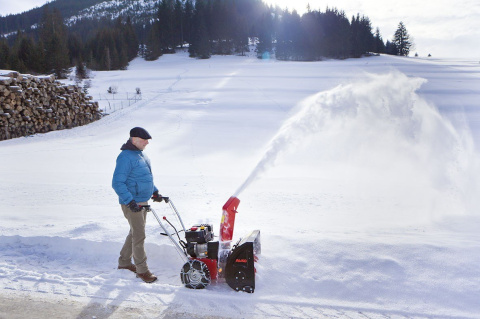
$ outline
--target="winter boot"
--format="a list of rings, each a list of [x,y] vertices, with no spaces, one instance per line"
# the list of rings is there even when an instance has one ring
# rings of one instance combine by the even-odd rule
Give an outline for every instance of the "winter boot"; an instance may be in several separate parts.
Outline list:
[[[127,266],[118,266],[118,269],[126,269],[131,271],[135,273],[136,273],[136,266],[133,264],[131,264]]]
[[[152,283],[157,280],[157,277],[151,273],[151,272],[147,270],[147,272],[141,274],[137,273],[136,277],[140,278],[141,279],[145,282],[148,283]]]

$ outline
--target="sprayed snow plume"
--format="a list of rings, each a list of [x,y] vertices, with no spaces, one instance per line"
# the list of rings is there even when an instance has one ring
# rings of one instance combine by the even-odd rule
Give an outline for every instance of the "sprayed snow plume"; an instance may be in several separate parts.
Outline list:
[[[249,176],[235,193],[236,197],[273,165],[282,153],[293,151],[315,139],[318,156],[317,160],[323,160],[365,168],[370,167],[376,171],[381,170],[397,172],[398,176],[406,174],[419,183],[435,188],[460,187],[459,183],[465,182],[465,177],[472,164],[472,147],[471,137],[467,134],[460,134],[449,121],[441,116],[436,108],[420,97],[416,92],[427,80],[420,78],[410,78],[396,70],[385,74],[367,75],[366,79],[338,86],[330,90],[321,92],[306,99],[297,105],[296,113],[287,119],[269,143],[263,156]]]

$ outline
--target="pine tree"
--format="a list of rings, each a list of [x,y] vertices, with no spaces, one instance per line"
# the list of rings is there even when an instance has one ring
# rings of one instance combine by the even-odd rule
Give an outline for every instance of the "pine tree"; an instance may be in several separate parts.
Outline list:
[[[206,22],[207,8],[203,0],[197,0],[195,3],[195,8],[194,15],[193,19],[194,21],[192,26],[194,31],[192,41],[189,50],[190,57],[196,57],[202,59],[206,59],[210,58],[211,53],[210,42],[210,38]]]
[[[37,62],[39,73],[44,73],[46,69],[46,62],[45,53],[46,55],[44,44],[42,40],[40,39],[39,39],[36,44],[36,49],[38,60]]]
[[[268,12],[262,15],[259,26],[258,37],[258,43],[256,47],[257,57],[261,59],[266,59],[270,57],[273,52],[272,40],[273,36],[273,21],[271,16]]]
[[[59,78],[65,78],[69,64],[69,54],[67,45],[68,41],[66,26],[64,24],[60,13],[56,8],[51,12],[48,11],[48,7],[45,8],[41,26],[41,38],[43,42],[45,50],[45,72],[53,72]]]
[[[79,35],[76,33],[69,33],[68,38],[68,46],[70,61],[70,65],[75,65],[78,60],[82,59],[83,44],[81,39]]]
[[[139,52],[139,43],[138,38],[135,32],[135,30],[130,17],[127,17],[126,23],[123,27],[123,36],[125,40],[125,43],[127,47],[127,51],[128,61],[129,61],[137,57]]]
[[[174,11],[174,18],[173,35],[174,45],[183,47],[184,43],[184,32],[183,28],[184,18],[184,10],[183,6],[182,1],[178,0],[175,0]]]
[[[158,59],[162,54],[163,56],[162,47],[160,41],[160,37],[158,25],[157,23],[153,23],[150,30],[148,37],[146,41],[145,55],[145,59],[148,61],[152,61]]]
[[[305,60],[312,61],[321,59],[322,53],[322,41],[324,34],[321,23],[320,13],[311,10],[302,16],[303,47],[303,55]]]
[[[26,72],[26,67],[24,63],[19,57],[18,55],[20,44],[23,38],[23,32],[19,30],[17,30],[15,41],[11,49],[11,53],[9,55],[8,66],[13,70],[15,70],[19,72],[24,73]]]
[[[210,58],[211,54],[211,50],[210,45],[209,36],[206,25],[205,20],[202,15],[199,22],[198,29],[195,41],[195,56],[201,59],[206,59]]]
[[[404,56],[408,56],[411,48],[412,44],[410,37],[403,22],[400,22],[396,31],[394,37],[393,43],[395,44],[397,51],[397,55]]]
[[[35,44],[33,40],[30,36],[22,35],[17,35],[17,41],[18,45],[16,49],[18,58],[20,62],[22,69],[18,69],[18,71],[23,73],[30,72],[39,72],[39,70],[37,51],[35,49]]]
[[[334,8],[332,9],[327,8],[325,13],[321,15],[321,21],[322,29],[324,33],[322,50],[324,56],[332,58],[338,58],[343,59],[349,57],[351,53],[351,28],[349,20],[346,18],[345,13]]]
[[[381,36],[379,28],[377,27],[375,32],[374,39],[373,51],[377,53],[385,53],[385,45]]]
[[[301,22],[300,17],[296,11],[294,11],[291,13],[286,10],[283,14],[279,29],[277,33],[276,58],[282,60],[301,60],[301,40],[302,36],[301,27]]]
[[[138,55],[138,43],[137,38],[134,33],[133,27],[129,19],[124,23],[121,17],[118,17],[113,25],[106,26],[96,32],[95,36],[88,41],[86,46],[87,48],[83,54],[86,58],[87,64],[91,69],[102,70],[112,70],[125,69],[130,61]],[[148,59],[151,52],[146,52],[145,58]]]
[[[159,33],[160,45],[162,49],[163,53],[173,53],[176,45],[174,38],[174,23],[175,25],[174,16],[174,0],[162,0],[159,5],[158,14],[158,20],[157,25]]]
[[[226,36],[231,38],[232,46],[234,53],[244,56],[245,52],[249,52],[249,18],[243,15],[238,13],[235,5],[231,4],[228,8],[229,17],[227,21],[229,32]]]
[[[387,41],[385,45],[385,53],[391,55],[397,55],[397,50],[396,45],[388,40]]]
[[[218,54],[227,55],[232,53],[233,45],[232,41],[234,37],[233,32],[233,24],[237,24],[236,17],[234,14],[231,6],[228,6],[227,1],[215,0],[211,2],[210,12],[211,16],[209,19],[210,29],[210,35],[212,40],[214,54]]]
[[[2,36],[0,36],[0,69],[8,69],[10,68],[8,63],[10,54],[10,49],[4,37]]]
[[[184,9],[184,18],[182,22],[183,30],[183,41],[186,43],[192,43],[194,31],[193,23],[194,19],[194,6],[192,0],[188,0],[185,2]]]
[[[351,26],[352,52],[352,57],[359,57],[364,54],[373,51],[374,45],[374,37],[372,34],[370,20],[364,16],[360,17],[358,13],[357,16],[352,18]]]
[[[110,52],[110,48],[107,46],[105,46],[104,50],[104,54],[103,56],[104,58],[102,62],[103,62],[103,69],[104,69],[108,71],[112,69],[112,60]]]
[[[76,66],[76,77],[79,82],[82,80],[87,78],[87,72],[84,64],[81,58],[80,57],[77,61]]]

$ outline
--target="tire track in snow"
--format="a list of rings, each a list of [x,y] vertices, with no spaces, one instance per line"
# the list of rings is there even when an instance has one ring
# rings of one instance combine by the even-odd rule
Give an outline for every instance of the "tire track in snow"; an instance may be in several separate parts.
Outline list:
[[[61,241],[76,242],[71,240],[61,239],[59,245],[48,245],[48,243],[59,242],[59,238],[9,238],[3,237],[2,242],[7,244],[0,246],[0,252],[3,258],[9,256],[7,262],[0,264],[1,275],[0,282],[4,289],[20,293],[41,293],[45,296],[53,295],[67,297],[86,298],[90,300],[87,306],[95,310],[100,305],[129,304],[129,307],[140,308],[147,304],[158,309],[172,317],[191,317],[193,308],[197,318],[211,318],[216,316],[224,318],[331,318],[387,318],[372,311],[364,311],[361,316],[357,311],[322,307],[314,302],[289,302],[276,301],[274,296],[270,297],[259,295],[259,299],[254,295],[241,294],[233,291],[222,284],[213,285],[211,289],[203,291],[194,291],[186,289],[177,284],[178,276],[173,277],[170,282],[148,285],[141,283],[129,273],[121,272],[111,267],[109,271],[99,273],[92,269],[82,269],[82,260],[61,261],[64,254],[61,247],[66,250],[79,248],[78,242],[70,247]],[[68,269],[57,275],[49,275],[49,266],[35,267],[43,264],[45,260],[50,260],[54,269],[68,264]],[[96,249],[91,245],[92,249],[85,258],[90,259],[94,258]],[[233,298],[238,298],[239,304],[227,302]],[[25,263],[25,257],[30,259],[30,263]],[[111,259],[111,254],[107,254],[106,259]],[[106,260],[99,260],[100,265]],[[95,276],[88,276],[90,272]],[[37,318],[47,317],[41,315]],[[166,277],[161,276],[161,281]]]

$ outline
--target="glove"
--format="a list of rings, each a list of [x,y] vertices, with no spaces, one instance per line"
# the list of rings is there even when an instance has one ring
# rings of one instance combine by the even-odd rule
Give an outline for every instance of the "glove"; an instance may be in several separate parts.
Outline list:
[[[132,200],[132,201],[127,204],[127,205],[132,212],[139,212],[143,209],[134,201],[136,200]]]
[[[160,195],[158,191],[155,191],[153,194],[151,199],[155,202],[161,202],[163,199],[162,195]]]

